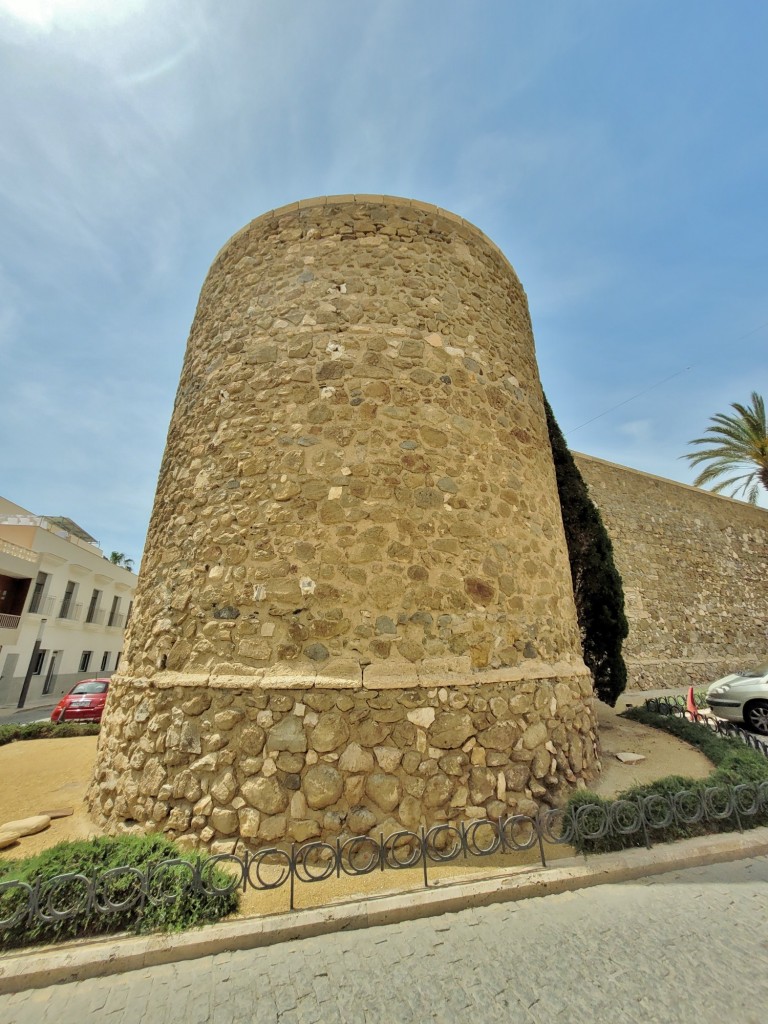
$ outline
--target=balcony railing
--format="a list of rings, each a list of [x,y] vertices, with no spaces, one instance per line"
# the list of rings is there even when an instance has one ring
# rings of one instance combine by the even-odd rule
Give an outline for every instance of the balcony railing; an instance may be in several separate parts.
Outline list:
[[[0,552],[7,554],[19,559],[32,562],[36,562],[38,558],[38,553],[0,538]]]
[[[0,629],[14,629],[18,626],[20,619],[20,615],[15,615],[0,613]]]
[[[103,626],[105,619],[105,611],[102,609],[97,609],[86,616],[85,623],[88,624]]]
[[[120,613],[116,613],[110,616],[107,624],[108,628],[122,628],[125,624],[125,615]]]
[[[36,603],[33,595],[33,599],[28,610],[28,614],[34,614],[44,616],[50,616],[53,610],[55,599],[52,597],[39,598]]]
[[[82,611],[82,604],[69,603],[69,604],[62,603],[57,617],[62,620],[75,621],[80,618]]]
[[[74,534],[60,524],[52,522],[44,517],[25,514],[21,515],[0,515],[0,524],[16,526],[33,526],[41,528],[77,546],[87,550],[101,552],[97,541],[89,542]]]

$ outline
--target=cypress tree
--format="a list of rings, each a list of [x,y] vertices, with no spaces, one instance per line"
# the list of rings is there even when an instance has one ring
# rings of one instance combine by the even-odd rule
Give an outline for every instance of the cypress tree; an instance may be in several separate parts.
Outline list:
[[[545,397],[546,417],[553,456],[569,558],[584,661],[592,673],[595,693],[603,701],[613,707],[626,686],[627,673],[621,650],[623,641],[628,633],[621,577],[615,565],[611,540],[551,410]]]

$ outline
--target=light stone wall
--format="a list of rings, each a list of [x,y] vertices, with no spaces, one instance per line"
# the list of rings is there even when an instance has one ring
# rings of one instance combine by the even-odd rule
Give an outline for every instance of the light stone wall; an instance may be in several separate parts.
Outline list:
[[[101,824],[112,831],[139,823],[163,830],[193,846],[204,845],[216,852],[231,851],[237,840],[252,848],[286,840],[341,839],[366,833],[377,835],[439,822],[535,813],[539,803],[556,805],[570,787],[599,770],[591,702],[591,679],[584,676],[547,681],[431,689],[270,691],[190,686],[155,686],[146,680],[113,687],[102,732],[100,765],[92,789],[92,805]]]
[[[125,676],[151,678],[159,671],[208,672],[216,676],[325,676],[364,683],[431,673],[464,673],[581,658],[564,542],[525,295],[507,260],[473,227],[433,208],[400,202],[313,204],[259,218],[233,238],[216,259],[203,289],[188,345],[142,567],[143,585],[134,605],[135,634],[122,669]]]
[[[630,631],[623,648],[631,687],[636,689],[705,684],[740,668],[768,660],[768,510],[584,455],[574,453],[578,465],[612,539],[617,567],[622,576]]]
[[[515,770],[514,800],[546,797],[594,772],[595,742],[587,673],[582,661],[568,563],[525,293],[505,257],[477,228],[442,210],[417,202],[379,197],[335,197],[299,203],[258,218],[234,237],[218,255],[204,284],[189,340],[160,476],[124,661],[110,697],[91,802],[97,815],[117,826],[128,817],[215,843],[250,825],[233,824],[255,784],[282,792],[271,815],[293,836],[298,819],[333,835],[325,817],[365,808],[380,825],[381,813],[428,821],[499,809],[502,781],[481,802],[470,772],[488,768],[467,745],[497,723],[503,727],[493,751],[500,770],[516,748],[536,755],[535,768]],[[344,768],[348,760],[369,763],[387,737],[367,746],[360,737],[368,722],[438,708],[469,707],[466,734],[446,748],[434,740],[435,725],[402,729],[391,745],[402,753],[397,802],[357,790],[361,768]],[[330,701],[349,732],[333,747],[287,750],[269,741],[244,759],[242,727],[220,728],[248,708],[278,716]],[[343,785],[323,815],[296,816],[323,763]],[[440,772],[457,781],[413,809],[420,783]],[[182,772],[200,775],[201,796],[179,796]],[[181,741],[205,714],[199,749],[185,749]],[[518,710],[490,719],[490,695]],[[438,767],[444,757],[456,758],[453,775]],[[169,727],[178,731],[180,745],[162,737]],[[207,770],[221,795],[204,787]],[[229,770],[235,788],[218,784]],[[207,748],[209,729],[222,745]]]

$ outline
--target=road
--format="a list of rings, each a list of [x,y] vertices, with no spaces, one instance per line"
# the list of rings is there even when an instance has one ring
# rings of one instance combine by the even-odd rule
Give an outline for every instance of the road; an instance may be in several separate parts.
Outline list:
[[[754,1024],[764,1021],[768,994],[768,857],[722,865],[680,871],[635,882],[466,911],[425,920],[291,942],[261,950],[237,952],[0,998],[0,1019],[8,1024],[77,1024],[89,1018],[114,1024],[384,1024],[470,1021],[479,1024],[549,1024],[553,1022],[613,1024],[720,1024],[725,1020]]]
[[[25,724],[41,720],[46,721],[50,720],[50,715],[56,703],[51,701],[50,705],[40,707],[26,708],[21,711],[8,707],[0,709],[0,725],[5,724]]]

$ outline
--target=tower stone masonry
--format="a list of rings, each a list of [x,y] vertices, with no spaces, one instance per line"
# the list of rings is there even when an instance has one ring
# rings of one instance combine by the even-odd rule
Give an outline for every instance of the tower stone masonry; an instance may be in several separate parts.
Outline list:
[[[598,770],[591,678],[583,663],[526,296],[504,254],[471,223],[426,203],[380,196],[340,196],[303,201],[259,217],[232,238],[218,254],[204,284],[189,339],[160,475],[123,662],[112,683],[89,800],[93,815],[107,828],[152,827],[214,850],[342,836],[534,810],[538,802],[552,803]]]

